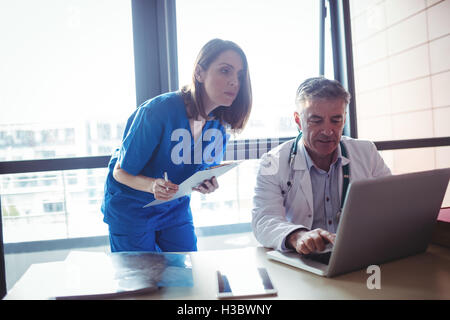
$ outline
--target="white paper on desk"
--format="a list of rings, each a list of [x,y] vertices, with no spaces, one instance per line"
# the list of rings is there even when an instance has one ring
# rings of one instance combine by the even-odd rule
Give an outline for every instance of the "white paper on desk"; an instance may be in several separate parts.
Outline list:
[[[232,162],[224,163],[214,167],[208,168],[204,170],[197,172],[181,183],[177,192],[169,201],[179,198],[183,196],[188,195],[192,192],[192,188],[196,187],[200,184],[205,180],[208,180],[215,176],[216,178],[232,169],[241,163],[243,161],[234,161]],[[144,208],[167,202],[163,200],[155,200],[142,207]]]

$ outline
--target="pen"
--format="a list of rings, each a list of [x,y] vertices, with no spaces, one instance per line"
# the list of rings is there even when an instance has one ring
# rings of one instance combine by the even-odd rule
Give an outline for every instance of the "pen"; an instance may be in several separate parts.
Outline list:
[[[168,177],[167,172],[164,172],[164,179],[167,183],[168,181]],[[168,187],[166,187],[166,191],[168,191]]]
[[[220,164],[215,166],[208,167],[204,170],[209,170],[224,166],[229,165],[229,163],[222,163],[224,164]]]

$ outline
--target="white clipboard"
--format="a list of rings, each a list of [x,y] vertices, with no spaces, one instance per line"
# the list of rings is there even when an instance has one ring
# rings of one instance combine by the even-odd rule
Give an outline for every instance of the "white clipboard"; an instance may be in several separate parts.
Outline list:
[[[214,167],[210,167],[204,170],[198,171],[180,184],[178,190],[172,198],[166,201],[162,200],[155,200],[147,204],[143,208],[160,204],[173,200],[192,193],[192,188],[196,187],[200,184],[205,180],[208,180],[215,176],[216,178],[222,175],[235,167],[243,161],[234,161],[232,162],[223,163]]]

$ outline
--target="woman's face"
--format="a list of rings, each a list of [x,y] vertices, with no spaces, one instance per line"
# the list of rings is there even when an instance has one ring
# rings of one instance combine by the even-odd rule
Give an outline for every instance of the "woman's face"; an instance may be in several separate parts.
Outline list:
[[[212,62],[207,70],[204,70],[199,66],[196,73],[196,77],[198,81],[204,84],[205,94],[205,101],[203,101],[208,113],[217,106],[230,106],[235,99],[240,89],[241,81],[243,74],[243,62],[239,54],[232,50],[227,50],[222,53]]]

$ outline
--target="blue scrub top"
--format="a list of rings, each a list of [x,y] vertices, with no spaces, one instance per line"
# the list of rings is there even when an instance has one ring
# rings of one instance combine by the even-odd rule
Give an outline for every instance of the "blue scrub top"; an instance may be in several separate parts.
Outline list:
[[[104,220],[109,226],[111,232],[122,233],[135,233],[153,230],[158,230],[193,220],[189,204],[191,198],[186,196],[155,206],[144,208],[142,207],[155,199],[153,194],[133,189],[117,181],[113,177],[114,167],[119,158],[121,168],[133,175],[142,175],[154,178],[163,178],[166,171],[170,181],[179,184],[196,172],[211,166],[219,164],[223,158],[226,146],[227,137],[225,129],[219,120],[208,120],[204,125],[201,138],[194,142],[190,128],[185,105],[180,92],[172,92],[158,96],[143,103],[128,119],[121,146],[115,150],[108,165],[109,171],[105,185],[105,193],[101,209],[104,215]]]

